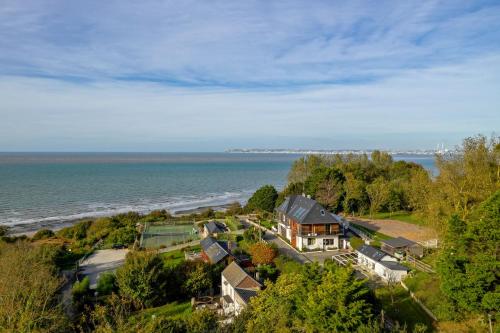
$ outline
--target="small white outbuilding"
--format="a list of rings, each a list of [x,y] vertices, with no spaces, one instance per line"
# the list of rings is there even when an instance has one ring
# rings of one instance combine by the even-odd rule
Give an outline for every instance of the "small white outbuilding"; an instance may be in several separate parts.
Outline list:
[[[371,271],[387,281],[400,282],[407,274],[409,270],[408,268],[398,263],[398,259],[374,247],[367,245],[362,245],[357,251],[358,258],[357,261],[359,265]]]

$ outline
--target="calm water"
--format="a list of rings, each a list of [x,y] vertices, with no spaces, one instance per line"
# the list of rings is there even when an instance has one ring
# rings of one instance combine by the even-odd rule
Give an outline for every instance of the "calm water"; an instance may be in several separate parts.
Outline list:
[[[133,153],[0,153],[0,224],[12,225],[48,225],[89,216],[109,215],[130,210],[145,212],[155,209],[168,209],[174,212],[181,210],[238,201],[243,202],[259,187],[265,184],[272,184],[281,189],[286,182],[286,176],[293,161],[299,155],[267,154],[188,153],[137,154]],[[433,158],[404,157],[403,159],[417,162],[429,169],[434,169]]]

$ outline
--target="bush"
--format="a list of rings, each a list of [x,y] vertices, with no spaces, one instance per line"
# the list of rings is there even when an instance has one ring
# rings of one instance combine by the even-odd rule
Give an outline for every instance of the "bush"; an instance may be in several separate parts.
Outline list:
[[[55,235],[53,231],[49,229],[40,229],[40,230],[36,232],[32,238],[33,241],[50,238],[54,237]]]
[[[108,295],[117,290],[116,282],[116,278],[114,274],[110,272],[106,272],[102,274],[101,274],[98,281],[96,291],[101,295]]]
[[[1,225],[0,226],[0,237],[2,237],[6,235],[8,231],[9,227]]]

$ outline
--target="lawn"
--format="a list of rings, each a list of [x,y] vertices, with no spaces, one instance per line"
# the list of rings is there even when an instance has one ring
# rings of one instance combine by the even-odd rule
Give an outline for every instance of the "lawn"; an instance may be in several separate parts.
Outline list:
[[[394,293],[394,304],[392,304],[389,290],[387,287],[375,289],[375,294],[377,298],[381,303],[382,307],[389,318],[396,320],[402,325],[406,324],[410,333],[417,323],[426,325],[428,328],[428,332],[433,332],[433,321],[410,296],[409,293],[400,286],[396,286]]]
[[[174,302],[170,303],[154,308],[147,309],[140,312],[134,315],[129,318],[129,323],[133,325],[140,321],[144,318],[152,319],[154,315],[154,317],[164,317],[181,318],[189,316],[192,312],[191,305],[191,301],[186,301],[182,302]]]
[[[401,211],[400,211],[392,213],[386,212],[374,213],[373,215],[369,215],[361,216],[364,218],[373,219],[388,220],[386,219],[392,220],[396,220],[413,224],[424,226],[426,225],[424,221],[419,217],[409,212]]]
[[[160,255],[162,256],[164,260],[166,265],[173,265],[173,266],[177,265],[185,260],[184,252],[187,250],[188,251],[200,251],[201,247],[199,245],[191,247],[190,247],[163,253]]]
[[[448,310],[444,301],[445,297],[440,290],[440,283],[439,278],[436,274],[432,274],[418,271],[416,271],[404,281],[407,286],[422,303],[439,319],[446,319]]]

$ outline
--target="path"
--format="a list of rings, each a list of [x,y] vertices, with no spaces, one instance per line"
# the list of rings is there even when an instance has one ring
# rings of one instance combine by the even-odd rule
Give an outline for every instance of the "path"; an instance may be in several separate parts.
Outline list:
[[[199,245],[200,241],[199,239],[186,243],[184,243],[171,246],[159,249],[158,252],[161,253],[169,252],[182,249],[186,247],[190,246],[190,247]]]
[[[124,263],[126,254],[128,253],[128,249],[108,249],[106,250],[98,250],[84,260],[80,265],[81,273],[89,277],[90,282],[90,286],[93,290],[97,285],[97,281],[100,275],[104,272],[110,271],[114,271]]]
[[[399,237],[399,236],[418,242],[437,238],[437,233],[430,228],[401,221],[393,220],[383,220],[355,218],[345,218],[350,222],[360,225],[368,229],[393,237]]]

